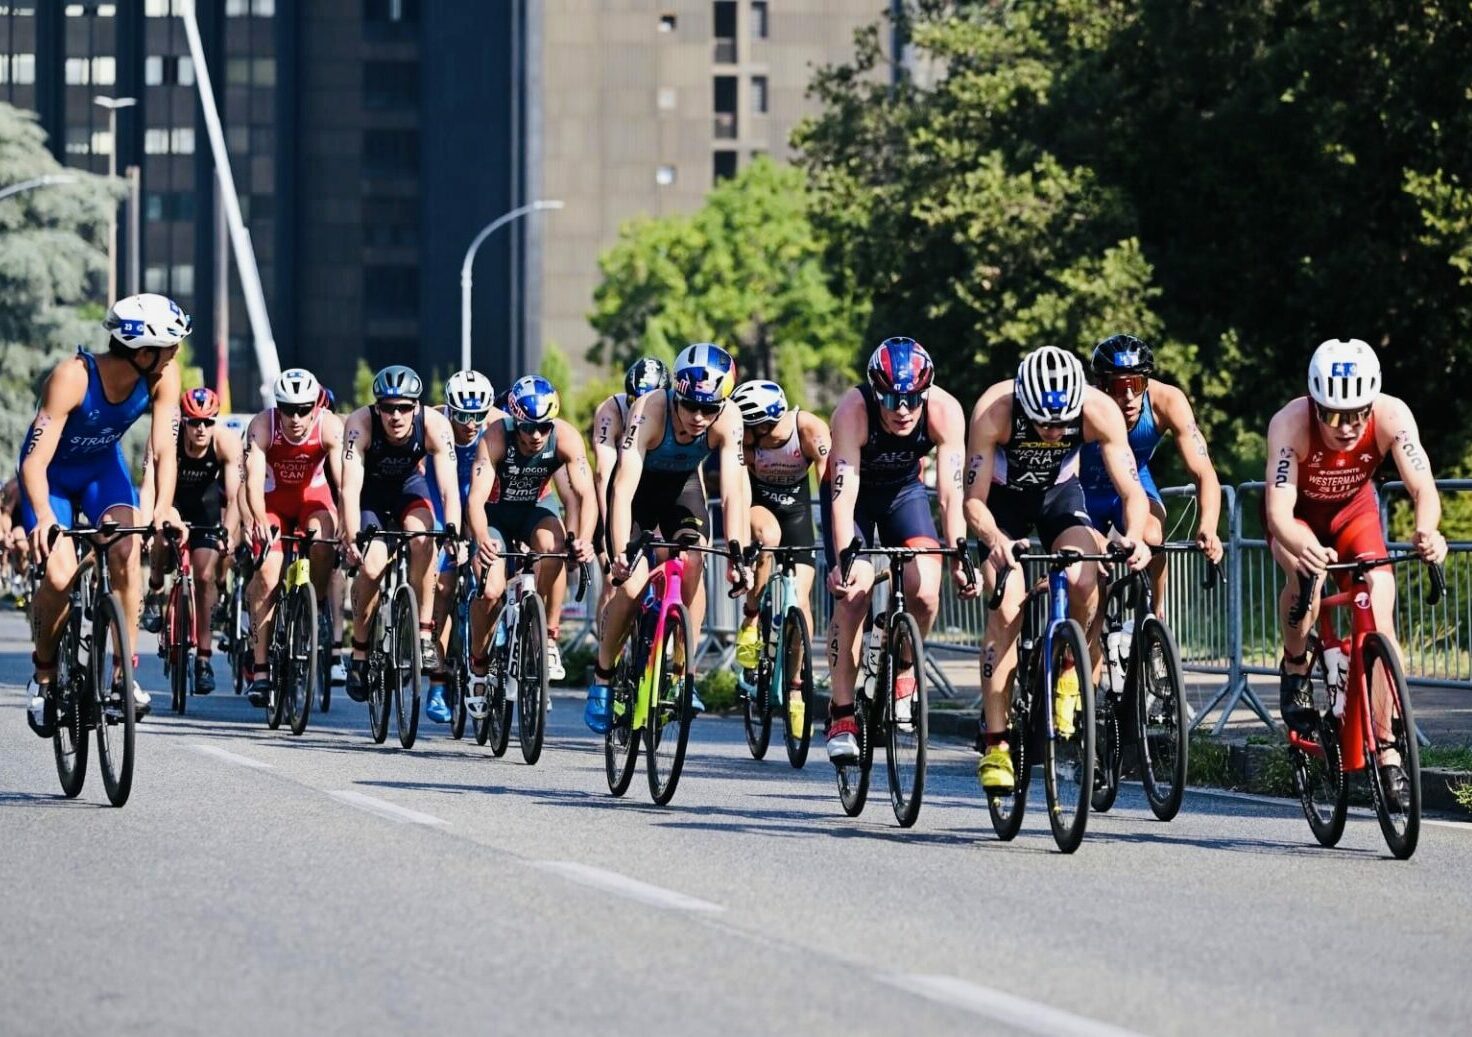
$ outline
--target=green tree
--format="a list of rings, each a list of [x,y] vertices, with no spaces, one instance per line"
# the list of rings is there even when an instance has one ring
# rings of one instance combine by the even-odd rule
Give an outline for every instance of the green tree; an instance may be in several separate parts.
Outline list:
[[[588,359],[621,368],[646,353],[669,360],[688,342],[710,340],[726,346],[737,356],[743,376],[777,378],[796,401],[804,400],[809,383],[819,391],[837,389],[852,373],[865,311],[850,295],[836,290],[824,264],[827,248],[808,218],[812,200],[802,171],[761,158],[714,189],[700,210],[688,216],[637,219],[623,226],[618,242],[599,259],[604,279],[596,291],[592,322],[601,337]]]
[[[100,348],[106,339],[98,324],[106,312],[99,303],[106,263],[105,242],[107,222],[121,191],[105,179],[75,170],[65,170],[76,182],[28,190],[0,201],[0,396],[12,402],[0,412],[0,456],[14,458],[30,421],[39,384],[54,364],[80,344],[92,349]],[[45,147],[45,135],[32,114],[0,102],[0,187],[64,171]]]
[[[366,360],[360,357],[355,368],[353,380],[353,407],[362,407],[370,405],[373,401],[372,387],[375,373]]]

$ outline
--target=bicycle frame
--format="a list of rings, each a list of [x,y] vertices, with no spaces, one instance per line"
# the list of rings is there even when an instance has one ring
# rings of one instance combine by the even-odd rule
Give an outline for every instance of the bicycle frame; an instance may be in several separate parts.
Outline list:
[[[651,571],[641,602],[640,618],[648,613],[649,607],[645,602],[658,602],[652,641],[640,650],[645,652],[644,664],[638,683],[632,726],[636,730],[644,727],[655,692],[654,684],[663,649],[666,620],[673,604],[682,602],[684,563],[681,553],[677,551]],[[682,545],[650,544],[657,547]]]

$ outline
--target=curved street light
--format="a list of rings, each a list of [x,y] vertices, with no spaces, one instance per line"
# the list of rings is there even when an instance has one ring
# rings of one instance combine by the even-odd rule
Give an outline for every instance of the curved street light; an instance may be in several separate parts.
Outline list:
[[[562,200],[544,200],[540,199],[510,211],[494,220],[482,229],[472,241],[466,252],[461,271],[462,315],[461,370],[472,368],[471,349],[471,328],[472,324],[471,303],[473,261],[479,248],[488,237],[501,227],[521,217],[543,210],[556,210],[565,207]]]
[[[10,185],[0,190],[0,200],[25,191],[42,187],[76,182],[77,176],[66,174],[49,174]]]

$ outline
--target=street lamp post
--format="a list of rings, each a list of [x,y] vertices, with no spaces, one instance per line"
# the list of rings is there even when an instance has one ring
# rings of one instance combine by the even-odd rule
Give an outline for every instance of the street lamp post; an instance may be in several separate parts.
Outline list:
[[[108,111],[109,141],[108,175],[110,180],[116,177],[118,143],[116,129],[118,109],[134,106],[137,99],[130,97],[115,98],[103,95],[94,97],[94,102]],[[109,306],[116,301],[117,293],[117,224],[116,203],[110,212],[108,238],[108,298]]]
[[[13,184],[0,189],[0,200],[28,190],[49,186],[72,183],[76,181],[76,176],[65,174],[49,174]]]
[[[480,246],[493,233],[501,227],[521,217],[543,210],[556,210],[564,207],[563,200],[538,200],[514,209],[497,218],[483,228],[472,241],[466,252],[461,271],[462,313],[461,369],[469,369],[472,365],[472,321],[471,304],[473,277],[472,272],[474,258]]]

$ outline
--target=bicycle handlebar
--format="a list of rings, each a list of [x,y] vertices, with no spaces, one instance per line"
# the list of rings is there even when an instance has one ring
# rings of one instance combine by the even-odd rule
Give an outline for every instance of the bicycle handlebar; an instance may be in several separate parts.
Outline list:
[[[1444,568],[1441,564],[1428,562],[1419,555],[1411,552],[1374,559],[1366,559],[1331,564],[1325,567],[1324,573],[1341,572],[1354,572],[1360,576],[1375,568],[1397,565],[1416,561],[1423,562],[1430,571],[1431,586],[1423,600],[1428,605],[1437,605],[1444,596],[1446,588]],[[1316,576],[1298,573],[1299,590],[1287,616],[1290,625],[1298,625],[1308,613],[1317,580]]]
[[[1079,562],[1091,562],[1112,563],[1128,558],[1130,553],[1119,540],[1111,542],[1107,554],[1087,554],[1071,548],[1065,548],[1055,552],[1028,553],[1029,542],[1025,540],[1014,543],[1012,553],[1014,560],[1021,562],[1045,562],[1055,569],[1062,569]],[[1014,567],[1009,566],[1000,571],[993,593],[988,600],[988,608],[993,610],[1000,607],[1008,578]]]
[[[111,520],[105,520],[95,527],[64,529],[58,525],[52,527],[47,540],[48,552],[52,549],[59,538],[64,537],[80,542],[97,554],[102,554],[120,540],[128,536],[139,535],[149,537],[157,533],[153,525],[139,526],[123,526]],[[37,570],[42,574],[45,574],[47,559],[43,559]]]
[[[526,549],[520,550],[504,550],[498,553],[500,558],[519,558],[537,561],[546,558],[555,558],[569,564],[575,562],[573,550],[569,548],[561,552],[543,552]],[[588,563],[579,561],[577,587],[574,601],[581,602],[584,598],[591,575]]]
[[[724,548],[716,548],[698,543],[694,538],[677,538],[672,541],[654,539],[653,532],[646,530],[628,544],[624,553],[625,563],[632,568],[640,554],[647,550],[695,551],[725,558],[737,567],[738,571],[748,566],[745,552],[738,541],[727,541]],[[738,583],[731,597],[743,593],[742,585]],[[620,586],[625,580],[613,580],[612,586]]]
[[[902,547],[866,546],[859,537],[855,536],[848,545],[839,551],[839,565],[843,584],[849,582],[853,565],[860,556],[899,558],[905,561],[923,555],[940,555],[961,561],[968,586],[975,585],[977,576],[974,564],[970,558],[965,538],[958,538],[956,545],[952,547]],[[885,573],[877,575],[875,583],[881,582],[889,575]]]

